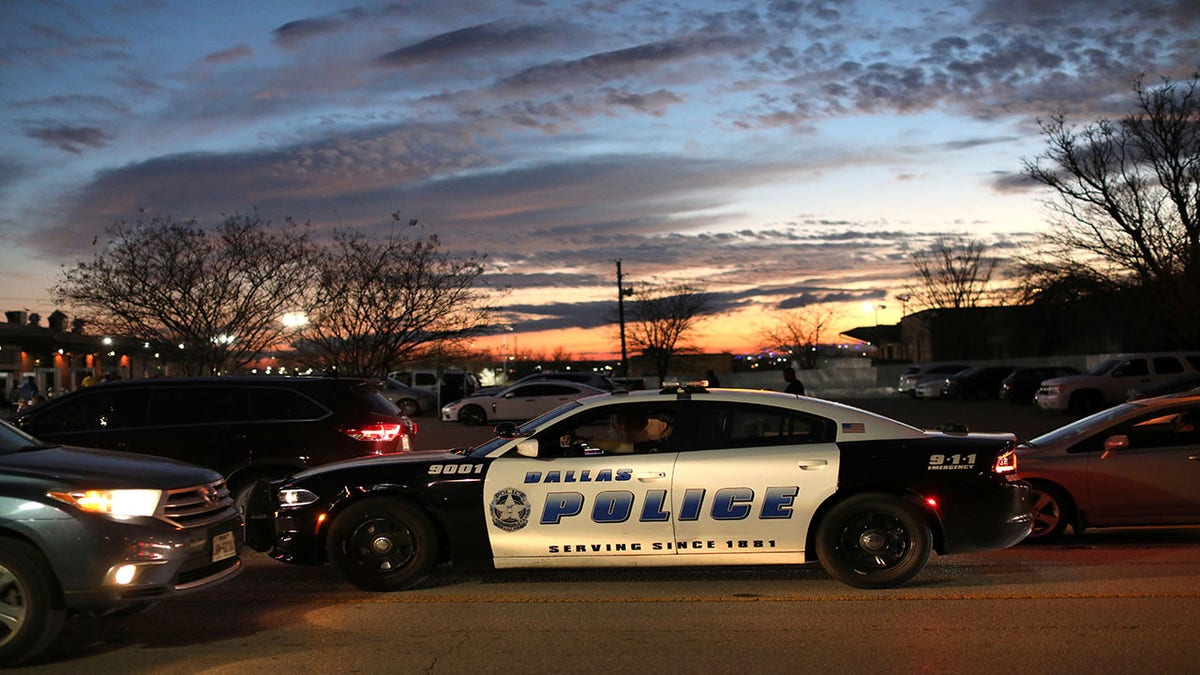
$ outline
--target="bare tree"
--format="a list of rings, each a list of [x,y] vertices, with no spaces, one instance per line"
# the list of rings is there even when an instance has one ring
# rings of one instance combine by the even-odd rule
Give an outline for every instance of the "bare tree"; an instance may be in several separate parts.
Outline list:
[[[981,241],[968,239],[962,235],[939,235],[928,250],[915,252],[910,260],[917,275],[917,282],[908,288],[915,304],[927,308],[958,308],[979,306],[988,290],[992,275],[998,263],[994,258],[984,258],[986,247]]]
[[[211,230],[203,228],[193,219],[181,223],[160,215],[131,225],[120,221],[105,230],[109,240],[90,260],[64,269],[51,291],[56,302],[72,308],[90,324],[104,332],[145,341],[160,349],[166,360],[180,364],[187,374],[210,374],[245,365],[284,341],[285,329],[279,318],[289,311],[303,311],[303,294],[314,249],[308,231],[290,222],[275,233],[255,214],[230,216]]]
[[[686,282],[682,282],[661,286],[644,285],[635,290],[634,300],[630,308],[629,338],[633,346],[640,349],[653,360],[660,382],[665,379],[674,354],[691,349],[686,343],[686,335],[706,311],[711,303],[711,297],[702,287]]]
[[[794,309],[778,311],[774,314],[772,324],[763,330],[761,338],[763,344],[766,348],[785,352],[800,368],[809,369],[816,367],[817,353],[823,334],[834,320],[836,312],[823,304],[814,304]]]
[[[476,282],[484,270],[482,260],[473,256],[457,257],[442,252],[437,235],[409,236],[418,229],[413,219],[404,230],[396,230],[381,240],[345,228],[335,232],[333,244],[314,268],[317,282],[307,324],[293,344],[302,363],[319,369],[366,376],[380,376],[399,365],[455,346],[462,341],[488,332],[493,309]]]
[[[1053,191],[1048,203],[1055,225],[1044,237],[1042,251],[1025,261],[1035,284],[1048,285],[1067,279],[1090,281],[1100,288],[1135,288],[1144,291],[1139,297],[1161,309],[1169,308],[1179,342],[1190,343],[1200,337],[1200,208],[1200,70],[1185,82],[1162,81],[1159,87],[1147,88],[1141,76],[1133,83],[1136,111],[1116,121],[1102,119],[1081,127],[1069,125],[1061,112],[1039,123],[1049,149],[1040,157],[1024,163],[1024,174]]]

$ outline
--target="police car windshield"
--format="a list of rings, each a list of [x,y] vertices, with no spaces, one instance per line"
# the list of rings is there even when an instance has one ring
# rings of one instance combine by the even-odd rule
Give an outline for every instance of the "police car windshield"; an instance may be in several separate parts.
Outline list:
[[[583,405],[577,401],[571,401],[545,413],[540,416],[522,424],[518,428],[520,437],[532,435],[535,430],[549,422],[562,416],[570,410]],[[484,457],[502,445],[515,439],[496,437],[470,450],[468,455],[474,457]]]

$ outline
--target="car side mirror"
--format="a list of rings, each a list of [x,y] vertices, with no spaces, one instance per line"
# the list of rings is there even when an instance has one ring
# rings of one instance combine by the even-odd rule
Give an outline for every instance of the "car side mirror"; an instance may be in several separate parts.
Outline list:
[[[535,439],[527,439],[518,443],[517,448],[517,453],[522,456],[533,458],[538,458],[538,441]]]
[[[1107,458],[1110,454],[1129,449],[1129,438],[1125,435],[1114,435],[1105,439],[1103,447],[1104,449],[1101,459]]]
[[[521,437],[523,434],[519,431],[519,427],[514,422],[502,422],[494,427],[494,433],[499,437],[509,439]]]

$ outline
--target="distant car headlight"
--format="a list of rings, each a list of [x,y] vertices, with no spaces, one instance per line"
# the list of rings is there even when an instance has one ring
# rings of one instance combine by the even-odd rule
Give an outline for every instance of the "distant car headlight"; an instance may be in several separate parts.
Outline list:
[[[300,488],[287,488],[279,491],[279,500],[281,507],[295,507],[308,505],[317,502],[319,497],[310,491]]]
[[[70,504],[84,511],[109,515],[119,518],[125,518],[155,515],[162,495],[161,490],[147,489],[121,489],[119,490],[84,490],[68,492],[50,492],[49,496],[60,501]]]

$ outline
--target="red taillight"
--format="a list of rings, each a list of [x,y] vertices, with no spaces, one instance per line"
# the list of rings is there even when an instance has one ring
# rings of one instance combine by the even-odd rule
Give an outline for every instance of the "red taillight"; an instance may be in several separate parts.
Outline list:
[[[356,427],[343,427],[341,432],[356,440],[368,442],[387,442],[394,441],[403,434],[406,428],[404,424],[397,422],[376,422]]]
[[[1001,475],[1011,473],[1015,473],[1017,469],[1017,456],[1015,451],[1009,450],[1000,454],[997,458],[992,468],[994,473]]]

